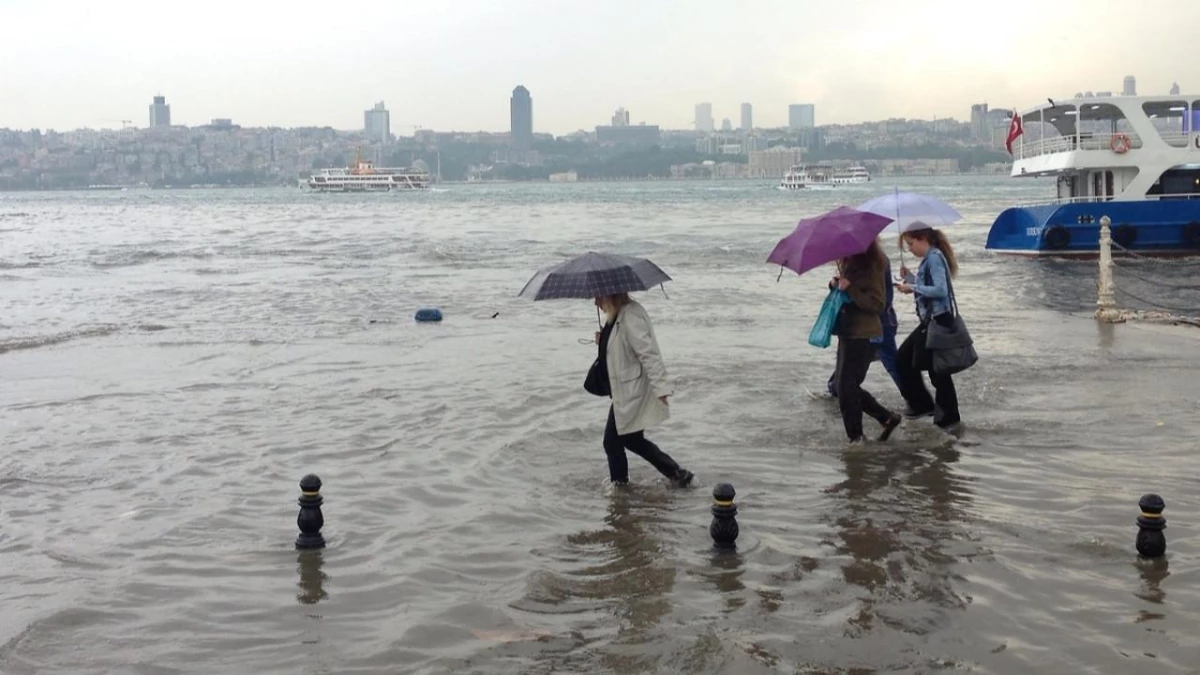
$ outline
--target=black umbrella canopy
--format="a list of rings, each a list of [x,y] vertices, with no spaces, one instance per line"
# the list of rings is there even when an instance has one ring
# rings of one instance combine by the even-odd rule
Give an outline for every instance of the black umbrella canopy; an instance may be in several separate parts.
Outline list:
[[[638,291],[644,291],[671,279],[664,271],[647,259],[608,253],[589,252],[575,258],[539,270],[518,295],[535,301],[551,299],[585,299]]]

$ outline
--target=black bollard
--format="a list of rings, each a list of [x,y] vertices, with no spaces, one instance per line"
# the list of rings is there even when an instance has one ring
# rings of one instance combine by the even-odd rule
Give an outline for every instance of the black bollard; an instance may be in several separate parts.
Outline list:
[[[1142,496],[1138,503],[1141,513],[1136,521],[1139,528],[1135,543],[1136,549],[1141,556],[1148,558],[1160,558],[1166,554],[1166,540],[1163,531],[1166,526],[1166,521],[1162,513],[1165,508],[1165,502],[1161,497],[1155,494],[1147,494]]]
[[[301,494],[298,500],[300,508],[297,518],[297,525],[301,531],[294,544],[297,549],[317,549],[324,548],[326,543],[320,531],[324,523],[323,515],[321,509],[323,499],[320,494],[321,482],[320,478],[314,474],[310,474],[303,477],[300,482]]]
[[[732,549],[736,547],[735,543],[739,533],[739,527],[736,520],[737,508],[733,501],[736,493],[733,486],[728,483],[720,483],[713,490],[714,505],[710,508],[713,518],[710,527],[710,534],[714,542],[714,546],[719,549]]]

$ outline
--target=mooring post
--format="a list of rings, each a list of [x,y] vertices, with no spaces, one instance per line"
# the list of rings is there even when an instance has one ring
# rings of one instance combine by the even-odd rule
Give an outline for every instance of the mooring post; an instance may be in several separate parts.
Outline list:
[[[326,543],[320,531],[324,523],[321,508],[323,501],[320,491],[322,484],[320,478],[314,474],[308,474],[302,478],[299,484],[301,491],[301,495],[298,500],[300,508],[296,521],[300,531],[295,543],[296,549],[317,549],[324,548]]]
[[[1141,512],[1136,521],[1139,528],[1135,543],[1136,549],[1141,556],[1148,558],[1160,558],[1166,554],[1166,540],[1163,531],[1166,526],[1166,520],[1162,513],[1165,508],[1165,502],[1158,494],[1146,494],[1139,500],[1138,505]]]
[[[735,491],[733,486],[728,483],[720,483],[713,489],[713,497],[714,501],[711,511],[713,517],[710,527],[710,535],[714,541],[714,546],[719,549],[733,549],[739,534],[739,527],[736,520],[737,508],[734,503]]]
[[[1100,320],[1110,322],[1118,322],[1120,314],[1116,307],[1112,271],[1113,264],[1112,255],[1111,219],[1106,215],[1100,218],[1099,251],[1098,297],[1095,317]]]

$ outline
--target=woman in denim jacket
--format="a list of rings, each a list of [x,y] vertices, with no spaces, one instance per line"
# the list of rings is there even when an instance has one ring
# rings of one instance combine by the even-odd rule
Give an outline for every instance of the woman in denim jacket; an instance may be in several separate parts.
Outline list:
[[[951,433],[959,433],[961,421],[955,387],[951,376],[933,373],[930,367],[930,356],[925,348],[926,333],[929,322],[934,321],[946,327],[953,327],[954,316],[949,290],[949,278],[957,276],[958,266],[954,252],[944,234],[937,229],[925,227],[904,232],[901,239],[910,251],[921,260],[916,276],[910,279],[906,269],[901,268],[901,275],[907,279],[895,285],[900,293],[914,294],[920,324],[898,348],[896,361],[900,379],[900,390],[909,407],[904,414],[910,418],[933,416],[936,425]],[[935,396],[931,396],[921,376],[922,370],[929,371],[929,379],[935,390]]]

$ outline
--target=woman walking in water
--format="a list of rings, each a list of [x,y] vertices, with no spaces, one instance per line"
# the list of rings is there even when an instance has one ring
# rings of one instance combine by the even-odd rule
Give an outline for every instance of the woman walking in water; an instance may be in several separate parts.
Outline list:
[[[625,293],[595,298],[595,304],[606,316],[605,326],[596,335],[603,372],[607,373],[610,396],[612,400],[603,441],[612,483],[616,485],[628,484],[628,464],[625,451],[629,450],[646,460],[678,487],[688,487],[694,476],[644,436],[645,430],[669,419],[668,397],[672,394],[668,387],[667,376],[653,328],[646,310]]]
[[[908,405],[905,416],[915,418],[933,415],[936,426],[955,434],[961,431],[961,421],[955,388],[951,375],[933,373],[930,367],[930,356],[925,347],[927,327],[932,320],[948,328],[954,328],[954,318],[950,289],[950,279],[958,274],[958,265],[953,249],[943,233],[939,230],[913,223],[920,228],[904,232],[900,237],[911,253],[921,259],[916,276],[908,280],[908,270],[902,267],[901,274],[907,280],[895,286],[901,293],[914,294],[920,324],[899,347],[897,357],[901,393]],[[936,391],[932,398],[921,375],[922,370],[929,371],[929,379]]]
[[[883,428],[878,440],[886,441],[901,421],[901,416],[886,409],[868,392],[861,387],[873,359],[876,348],[872,341],[883,336],[883,328],[880,316],[886,305],[886,259],[878,242],[874,240],[865,252],[844,258],[838,262],[839,274],[830,281],[830,288],[841,288],[850,298],[834,326],[838,339],[837,368],[835,375],[837,396],[846,433],[852,443],[864,442],[862,419],[864,412],[880,423]]]

